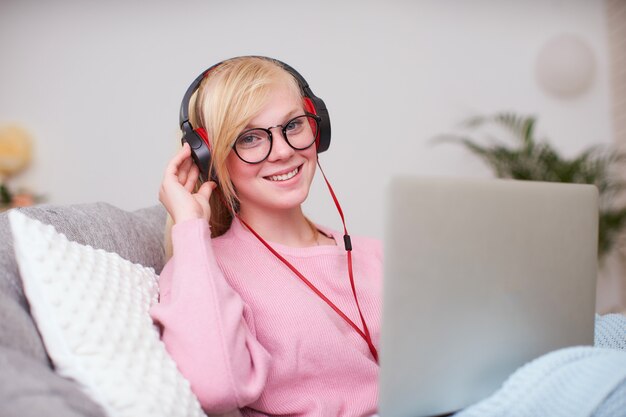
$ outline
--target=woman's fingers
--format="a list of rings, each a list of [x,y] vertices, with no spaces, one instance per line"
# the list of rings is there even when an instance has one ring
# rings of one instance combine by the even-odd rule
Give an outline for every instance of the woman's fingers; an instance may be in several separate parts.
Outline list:
[[[184,143],[182,148],[170,161],[166,169],[164,181],[170,180],[175,180],[190,192],[193,190],[198,177],[198,170],[191,156],[191,152],[188,144]]]
[[[159,199],[163,204],[173,219],[175,223],[193,218],[205,218],[207,221],[210,217],[210,206],[208,201],[212,190],[216,185],[213,183],[207,183],[200,187],[201,193],[194,193],[194,189],[199,176],[199,169],[193,162],[191,155],[191,151],[188,144],[184,144],[182,149],[171,159],[167,166],[159,193]]]
[[[203,196],[206,201],[208,201],[213,191],[217,186],[216,182],[210,181],[206,181],[208,182],[203,183],[201,187],[198,189],[197,194]]]
[[[204,218],[209,221],[211,215],[211,211],[209,201],[211,195],[213,191],[217,187],[216,182],[208,181],[202,184],[202,185],[194,195],[194,197],[202,209]]]
[[[192,164],[188,171],[188,173],[184,183],[184,187],[187,191],[192,192],[197,182],[199,175],[199,171],[198,167],[194,164]]]
[[[190,157],[184,160],[183,160],[179,167],[177,175],[178,175],[178,179],[179,183],[185,186],[188,180],[191,168],[195,165]]]
[[[190,158],[191,153],[189,145],[186,143],[184,143],[183,146],[175,156],[171,159],[166,168],[166,174],[177,176],[177,174],[182,163],[188,158]]]

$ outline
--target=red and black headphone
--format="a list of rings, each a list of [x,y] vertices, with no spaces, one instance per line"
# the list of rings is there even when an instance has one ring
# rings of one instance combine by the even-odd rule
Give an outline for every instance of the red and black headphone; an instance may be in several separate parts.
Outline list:
[[[214,69],[226,61],[221,61],[201,73],[191,84],[184,95],[181,105],[179,119],[179,124],[183,134],[181,142],[190,144],[192,158],[200,170],[200,179],[205,182],[207,179],[216,180],[214,171],[209,174],[211,163],[210,143],[207,132],[202,128],[194,128],[189,120],[189,106],[192,95],[196,92],[204,78]],[[302,94],[306,112],[319,116],[319,131],[316,140],[317,153],[325,152],[330,146],[331,134],[331,126],[328,111],[323,100],[314,95],[306,80],[292,67],[276,59],[260,56],[249,56],[267,60],[276,63],[294,77],[298,84]]]

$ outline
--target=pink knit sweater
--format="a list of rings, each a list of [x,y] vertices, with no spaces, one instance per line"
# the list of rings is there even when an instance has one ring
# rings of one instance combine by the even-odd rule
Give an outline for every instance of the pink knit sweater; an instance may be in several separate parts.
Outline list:
[[[363,339],[334,311],[267,250],[255,237],[236,220],[224,236],[211,240],[209,227],[204,220],[190,220],[174,226],[172,231],[174,254],[163,270],[160,280],[160,302],[151,309],[151,316],[163,328],[162,339],[183,375],[188,379],[204,410],[209,413],[219,413],[241,407],[243,415],[356,416],[371,415],[377,411],[379,369]],[[274,249],[284,256],[355,323],[361,325],[350,286],[342,234],[319,228],[335,238],[339,245],[296,248],[273,244]],[[382,249],[379,241],[363,238],[352,238],[355,282],[360,304],[375,346],[379,345],[381,305]]]

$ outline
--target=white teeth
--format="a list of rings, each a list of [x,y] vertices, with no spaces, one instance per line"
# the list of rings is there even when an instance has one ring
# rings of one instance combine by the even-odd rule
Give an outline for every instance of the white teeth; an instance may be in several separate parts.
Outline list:
[[[274,181],[284,181],[289,179],[293,177],[298,173],[299,169],[299,166],[292,171],[288,173],[280,175],[271,176],[267,177],[269,180]]]

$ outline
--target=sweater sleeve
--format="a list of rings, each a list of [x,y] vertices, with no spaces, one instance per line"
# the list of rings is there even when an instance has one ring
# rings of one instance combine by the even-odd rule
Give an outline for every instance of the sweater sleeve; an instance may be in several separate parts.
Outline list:
[[[180,371],[189,381],[204,410],[210,413],[221,413],[250,404],[259,397],[265,385],[271,357],[256,339],[245,319],[252,320],[251,315],[239,295],[230,287],[216,261],[211,242],[209,226],[205,220],[188,220],[172,227],[173,256],[165,266],[160,277],[160,301],[151,308],[151,318],[162,328],[162,339],[169,353],[177,364]]]

